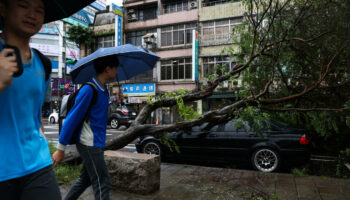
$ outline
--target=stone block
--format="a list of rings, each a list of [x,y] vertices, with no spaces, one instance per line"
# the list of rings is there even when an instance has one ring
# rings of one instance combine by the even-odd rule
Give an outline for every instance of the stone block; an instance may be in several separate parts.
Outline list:
[[[106,164],[110,174],[110,178],[112,186],[118,190],[144,195],[153,193],[159,190],[160,186],[160,157],[156,155],[144,154],[136,154],[128,152],[118,151],[105,151],[105,158]]]

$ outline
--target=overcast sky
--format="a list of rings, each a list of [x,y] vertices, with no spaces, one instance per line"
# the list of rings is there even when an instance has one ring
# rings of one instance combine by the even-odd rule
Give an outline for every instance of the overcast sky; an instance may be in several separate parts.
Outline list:
[[[112,3],[117,4],[119,6],[120,6],[122,5],[122,1],[124,0],[106,0],[106,4],[109,5]]]

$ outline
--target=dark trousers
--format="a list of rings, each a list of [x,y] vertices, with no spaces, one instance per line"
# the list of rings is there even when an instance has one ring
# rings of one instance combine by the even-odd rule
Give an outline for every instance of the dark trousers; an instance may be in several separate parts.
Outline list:
[[[78,198],[85,190],[85,189],[91,185],[93,189],[95,198],[97,200],[109,200],[109,194],[110,186],[109,175],[107,167],[104,160],[104,149],[97,147],[93,147],[84,145],[79,143],[76,145],[79,153],[82,159],[82,170],[79,178],[76,182],[72,187],[65,198],[65,200],[74,200]]]
[[[0,199],[3,200],[61,200],[61,196],[54,171],[51,165],[31,174],[19,178],[8,180],[9,181],[0,182]]]

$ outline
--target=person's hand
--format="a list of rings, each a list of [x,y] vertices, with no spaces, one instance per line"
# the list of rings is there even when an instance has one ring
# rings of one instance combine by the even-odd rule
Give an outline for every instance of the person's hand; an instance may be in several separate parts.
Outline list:
[[[13,75],[18,69],[16,58],[16,56],[14,55],[8,56],[9,54],[14,53],[14,50],[5,48],[0,53],[0,93],[10,86],[12,83],[12,79]]]
[[[52,155],[53,165],[56,166],[60,164],[63,160],[65,155],[64,156],[64,151],[60,150],[56,150],[56,152]]]

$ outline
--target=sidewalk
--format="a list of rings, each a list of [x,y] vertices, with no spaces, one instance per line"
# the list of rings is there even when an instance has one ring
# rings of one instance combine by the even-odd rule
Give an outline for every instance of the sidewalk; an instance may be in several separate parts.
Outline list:
[[[325,178],[313,176],[298,177],[290,174],[272,173],[263,173],[255,171],[217,168],[205,167],[188,165],[168,164],[161,164],[161,186],[159,191],[151,195],[144,196],[121,192],[116,189],[111,190],[111,200],[222,200],[266,200],[264,199],[279,200],[350,200],[350,179],[345,179]],[[90,186],[80,198],[84,200],[93,200],[94,197]],[[61,186],[61,192],[64,197],[70,186]]]

